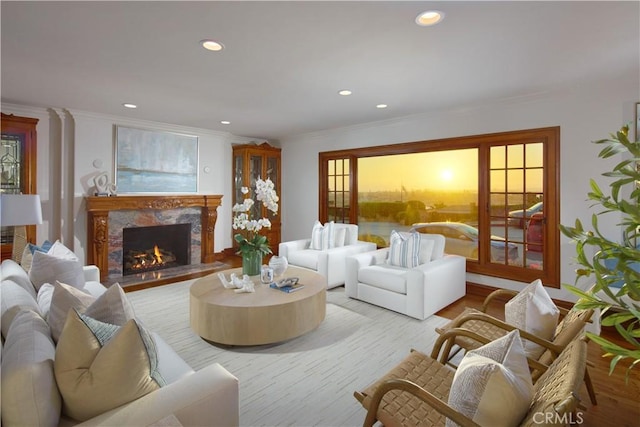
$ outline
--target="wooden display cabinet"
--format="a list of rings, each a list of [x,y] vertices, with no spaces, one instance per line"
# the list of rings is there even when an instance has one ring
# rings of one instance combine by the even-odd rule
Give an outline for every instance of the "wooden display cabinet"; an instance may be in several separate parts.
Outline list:
[[[271,222],[272,226],[270,230],[266,229],[261,230],[260,234],[265,235],[273,253],[277,254],[281,236],[281,214],[280,210],[282,201],[281,190],[281,149],[265,143],[258,145],[249,144],[233,146],[233,166],[232,170],[233,194],[232,205],[243,202],[245,196],[241,191],[242,186],[250,189],[249,197],[253,198],[255,203],[251,213],[251,219],[268,218]],[[263,206],[261,202],[255,200],[255,184],[258,178],[273,180],[278,197],[280,197],[278,214],[274,214]],[[232,236],[237,234],[238,230],[232,230]],[[237,244],[233,238],[234,249],[237,249]]]

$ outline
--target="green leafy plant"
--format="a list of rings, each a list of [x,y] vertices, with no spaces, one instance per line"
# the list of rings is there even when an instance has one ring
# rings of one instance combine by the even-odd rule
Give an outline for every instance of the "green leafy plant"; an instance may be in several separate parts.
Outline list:
[[[628,137],[629,128],[626,126],[608,138],[593,142],[603,146],[598,156],[603,159],[622,154],[624,159],[611,170],[601,175],[613,179],[609,186],[609,194],[605,194],[594,180],[590,180],[591,190],[588,194],[588,200],[594,201],[592,208],[597,206],[601,209],[591,217],[591,230],[586,230],[580,220],[576,220],[573,227],[560,225],[561,232],[576,242],[577,261],[580,266],[576,271],[576,284],[564,286],[579,297],[576,308],[581,309],[601,309],[602,326],[613,326],[628,345],[623,346],[591,333],[586,334],[603,349],[606,357],[611,357],[610,375],[621,360],[627,359],[631,362],[627,372],[627,379],[631,369],[640,363],[640,241],[640,141],[631,142]],[[609,239],[600,232],[598,225],[598,216],[617,211],[621,218],[622,240],[618,242]],[[577,286],[577,282],[584,278],[595,279],[594,285],[588,290],[582,290]]]

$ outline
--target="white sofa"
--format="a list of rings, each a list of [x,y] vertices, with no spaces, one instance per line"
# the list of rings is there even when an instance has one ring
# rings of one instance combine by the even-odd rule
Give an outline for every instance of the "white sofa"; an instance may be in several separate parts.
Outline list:
[[[4,260],[0,267],[0,299],[3,341],[1,367],[2,425],[60,426],[138,426],[159,425],[210,426],[214,425],[231,426],[239,424],[239,396],[238,379],[217,363],[195,372],[157,333],[151,332],[157,348],[159,371],[168,384],[128,403],[110,410],[80,423],[62,414],[62,398],[56,385],[53,369],[56,348],[47,323],[37,319],[50,309],[38,304],[36,291],[25,270],[12,260]],[[94,266],[83,266],[86,283],[83,290],[96,298],[107,291],[99,282],[99,269]],[[34,319],[40,322],[38,328],[23,327]]]
[[[302,239],[279,243],[279,255],[287,258],[288,264],[313,270],[326,277],[328,289],[343,285],[345,281],[345,260],[348,256],[369,251],[376,250],[376,244],[358,240],[358,226],[354,224],[334,223],[335,233],[340,242],[338,246],[323,250],[315,250],[310,248],[311,238]]]
[[[385,248],[374,251],[351,256],[346,259],[346,274],[345,289],[347,296],[389,309],[419,319],[425,319],[465,295],[466,291],[466,258],[456,255],[448,255],[444,253],[445,239],[443,235],[421,234],[422,241],[433,240],[433,249],[429,258],[422,261],[416,268],[403,268],[387,264],[389,248]]]

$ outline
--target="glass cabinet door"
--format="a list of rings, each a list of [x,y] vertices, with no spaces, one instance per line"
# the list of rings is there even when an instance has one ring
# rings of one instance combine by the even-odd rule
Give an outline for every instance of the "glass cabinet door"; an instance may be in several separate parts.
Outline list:
[[[272,250],[277,254],[281,228],[280,211],[276,215],[263,206],[261,202],[256,199],[255,194],[256,183],[258,179],[271,179],[275,186],[276,192],[280,197],[280,150],[265,143],[260,145],[248,144],[233,147],[233,185],[232,194],[234,199],[233,203],[241,203],[246,197],[250,197],[255,201],[250,213],[252,219],[267,218],[272,222],[271,229],[265,229],[260,233],[267,237]],[[243,186],[249,188],[249,192],[246,196],[240,191]],[[239,231],[233,230],[233,236]],[[234,247],[238,248],[235,240]]]
[[[280,160],[278,157],[269,156],[266,157],[265,174],[265,179],[270,178],[274,185],[276,189],[280,188],[278,169]],[[273,223],[276,216],[280,214],[280,211],[274,213],[266,208],[265,216]],[[278,202],[279,209],[281,206],[281,202]],[[281,197],[281,196],[278,190],[278,196]]]
[[[0,155],[0,192],[8,194],[21,194],[21,171],[22,147],[24,138],[20,135],[5,134],[3,133],[1,138]],[[2,226],[0,229],[0,242],[4,245],[13,243],[14,230],[14,226]]]
[[[0,150],[0,178],[1,188],[3,193],[18,194],[21,192],[21,169],[22,149],[23,139],[20,135],[2,134]]]
[[[240,203],[244,198],[241,189],[245,184],[243,181],[243,155],[235,155],[234,158],[234,174],[233,178],[234,182],[233,189],[233,204]]]
[[[253,219],[262,218],[262,205],[255,196],[256,183],[259,178],[263,178],[262,174],[263,166],[263,155],[255,155],[251,154],[249,162],[249,176],[250,180],[249,184],[250,194],[255,203],[251,210],[251,216]]]
[[[1,113],[0,171],[0,192],[7,194],[37,194],[36,187],[36,156],[37,146],[36,127],[38,119]],[[1,259],[13,258],[19,260],[16,256],[21,254],[19,247],[14,248],[14,227],[0,227]],[[23,246],[26,242],[35,243],[36,233],[36,225],[27,225],[25,228],[26,234],[21,236],[21,243]]]

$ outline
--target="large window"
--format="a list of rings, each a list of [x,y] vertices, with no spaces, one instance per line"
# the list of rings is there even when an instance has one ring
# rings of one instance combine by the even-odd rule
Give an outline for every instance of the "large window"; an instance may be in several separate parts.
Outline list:
[[[523,281],[539,278],[548,286],[559,286],[558,183],[558,164],[559,128],[541,129],[400,144],[324,153],[320,153],[320,219],[359,224],[360,239],[374,242],[380,247],[387,246],[391,230],[417,230],[421,232],[443,234],[446,239],[446,252],[467,257],[467,271]]]

